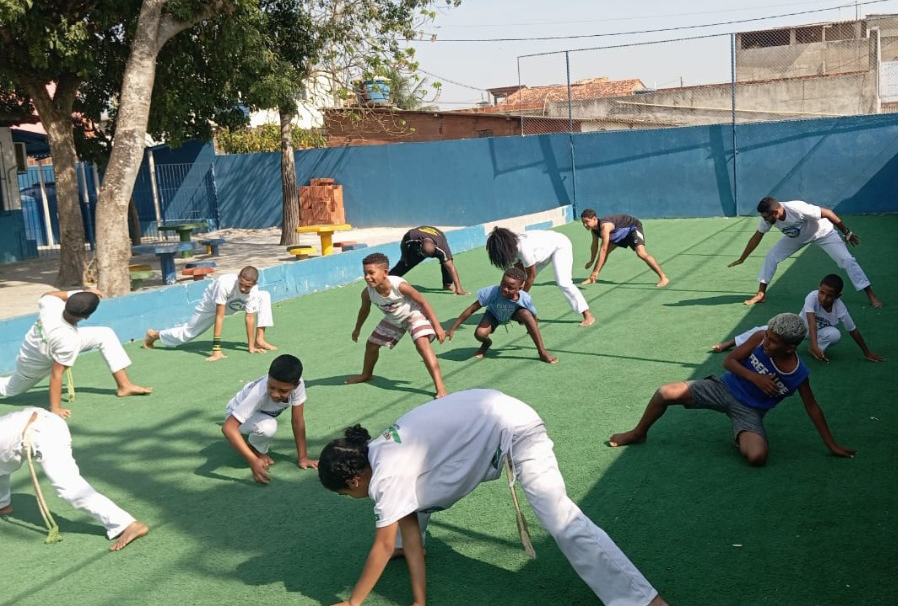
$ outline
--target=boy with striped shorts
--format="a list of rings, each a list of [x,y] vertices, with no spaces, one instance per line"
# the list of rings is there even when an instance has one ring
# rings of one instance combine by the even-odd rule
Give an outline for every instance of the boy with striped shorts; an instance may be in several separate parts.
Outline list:
[[[393,348],[406,332],[410,332],[417,348],[434,382],[437,398],[445,396],[447,392],[443,382],[438,361],[429,343],[436,337],[442,344],[445,339],[445,333],[433,309],[423,296],[403,278],[389,275],[389,259],[381,253],[373,253],[363,259],[364,278],[367,284],[361,295],[362,301],[352,339],[357,343],[361,328],[370,313],[372,303],[384,312],[385,317],[375,328],[366,344],[362,373],[348,378],[345,382],[349,384],[371,381],[381,347]]]

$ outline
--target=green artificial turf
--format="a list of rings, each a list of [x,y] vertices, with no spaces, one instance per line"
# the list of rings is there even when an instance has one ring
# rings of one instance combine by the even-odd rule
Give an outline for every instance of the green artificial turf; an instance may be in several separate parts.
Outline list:
[[[805,295],[836,267],[814,246],[781,264],[766,304],[747,309],[740,302],[753,293],[763,254],[780,236],[771,233],[744,266],[727,269],[754,230],[755,218],[645,221],[648,248],[672,279],[668,288],[654,289],[655,276],[630,250],[616,250],[596,284],[583,289],[599,322],[583,330],[546,270],[532,289],[546,346],[560,361],[555,367],[540,362],[522,326],[497,329],[492,356],[474,362],[473,316],[450,343],[435,346],[449,391],[483,386],[499,389],[530,403],[544,418],[571,496],[620,546],[671,603],[736,605],[893,604],[898,587],[896,513],[896,315],[898,311],[895,216],[858,216],[849,221],[864,243],[854,251],[887,307],[873,310],[862,293],[846,290],[844,300],[872,350],[888,358],[881,364],[866,363],[848,335],[829,351],[829,365],[802,356],[811,369],[811,384],[838,442],[859,449],[854,460],[830,456],[796,396],[785,401],[767,417],[771,455],[766,468],[749,468],[731,444],[729,420],[713,412],[672,409],[659,421],[645,444],[612,450],[605,442],[612,433],[632,428],[658,385],[722,372],[722,356],[708,353],[709,346],[784,311],[799,312]],[[208,336],[176,350],[145,351],[130,343],[132,380],[156,388],[150,397],[119,400],[100,355],[84,354],[74,368],[78,393],[70,423],[75,455],[85,479],[152,528],[150,534],[118,553],[110,553],[100,525],[59,500],[45,479],[43,488],[65,540],[48,546],[26,469],[12,476],[14,513],[0,523],[4,559],[0,573],[0,605],[327,604],[346,598],[362,567],[373,533],[371,502],[340,498],[320,487],[316,472],[297,468],[289,423],[284,416],[272,449],[277,461],[269,487],[255,485],[244,462],[219,433],[226,403],[244,384],[264,374],[274,354],[250,355],[245,350],[242,318],[225,321],[226,360],[207,364]],[[364,346],[351,341],[362,283],[277,303],[269,341],[302,358],[309,397],[305,408],[312,456],[347,425],[361,422],[374,434],[408,410],[430,399],[434,387],[409,338],[382,354],[372,384],[344,386],[343,378],[360,370]],[[518,541],[513,509],[504,482],[492,482],[432,519],[427,540],[429,602],[444,605],[598,604],[598,600],[578,578],[525,505],[538,558],[528,561]],[[428,262],[406,276],[430,300],[445,326],[474,299],[442,292],[437,265]],[[412,600],[405,563],[391,562],[367,604],[404,604]],[[498,283],[499,277],[480,248],[455,258],[464,285],[471,290]],[[575,242],[575,279],[584,278],[590,238],[576,222],[560,229]],[[0,402],[0,415],[26,405],[47,405],[46,381],[26,395]],[[366,336],[378,320],[376,308],[362,331]]]

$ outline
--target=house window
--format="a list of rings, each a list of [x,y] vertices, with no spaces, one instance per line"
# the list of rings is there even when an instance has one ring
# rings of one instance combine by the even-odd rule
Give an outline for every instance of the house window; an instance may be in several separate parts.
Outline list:
[[[750,32],[741,34],[741,47],[743,50],[759,48],[786,46],[790,45],[790,30],[774,30],[770,31]]]
[[[491,129],[484,129],[482,130],[477,130],[477,134],[478,138],[483,138],[492,137],[493,135],[493,130]]]
[[[811,27],[801,27],[795,29],[796,43],[801,44],[815,43],[823,41],[823,30],[822,26],[813,26]]]

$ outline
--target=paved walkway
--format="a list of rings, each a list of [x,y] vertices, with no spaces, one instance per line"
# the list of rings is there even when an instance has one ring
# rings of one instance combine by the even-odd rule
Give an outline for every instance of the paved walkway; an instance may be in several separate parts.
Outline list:
[[[221,237],[227,239],[227,244],[220,247],[220,257],[212,257],[203,253],[196,255],[191,259],[176,259],[179,282],[193,280],[188,276],[182,276],[180,272],[186,262],[213,260],[217,265],[215,275],[238,271],[248,264],[261,268],[279,264],[295,262],[295,258],[287,253],[285,247],[278,244],[280,237],[280,227],[259,230],[239,229],[226,229],[202,235],[205,237]],[[57,289],[53,283],[58,270],[58,256],[39,258],[17,263],[0,264],[0,319],[35,313],[37,309],[37,301],[44,292]],[[413,226],[358,229],[335,233],[334,241],[353,240],[370,246],[397,241]],[[155,277],[146,281],[140,290],[159,288],[162,284],[158,258],[154,254],[134,255],[131,264],[149,264],[154,268]],[[315,247],[320,253],[320,241],[316,234],[301,234],[301,245]],[[460,227],[439,227],[447,231]],[[178,238],[172,237],[168,240],[175,243]]]

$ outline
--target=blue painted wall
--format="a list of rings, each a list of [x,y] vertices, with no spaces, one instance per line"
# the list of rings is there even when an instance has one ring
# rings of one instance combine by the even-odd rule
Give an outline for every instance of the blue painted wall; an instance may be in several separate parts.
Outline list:
[[[0,213],[0,263],[9,263],[37,257],[36,242],[26,240],[26,227],[23,213],[20,209]]]

